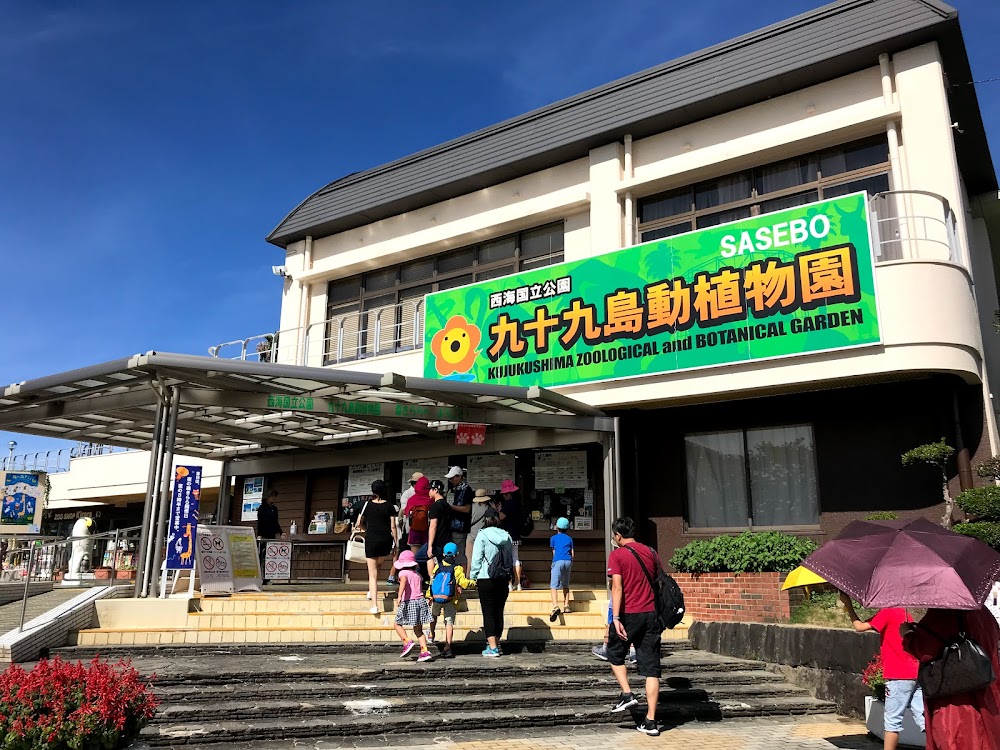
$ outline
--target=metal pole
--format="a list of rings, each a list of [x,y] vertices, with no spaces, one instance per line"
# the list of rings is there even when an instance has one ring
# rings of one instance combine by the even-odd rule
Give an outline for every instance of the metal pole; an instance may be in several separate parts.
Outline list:
[[[33,543],[29,549],[28,568],[27,566],[19,623],[18,632],[22,632],[24,624],[32,570],[35,556],[35,546]]]
[[[231,479],[229,473],[229,461],[223,460],[222,465],[220,483],[219,496],[217,506],[217,516],[216,523],[225,526],[228,522],[231,501],[230,490]]]
[[[614,449],[614,504],[616,516],[620,516],[624,515],[622,492],[621,471],[620,430],[620,418],[614,417],[613,447]]]
[[[154,597],[158,595],[158,577],[163,557],[163,546],[166,534],[167,517],[169,513],[170,499],[170,478],[172,467],[176,429],[180,407],[180,386],[173,386],[171,395],[169,416],[160,483],[160,503],[153,540],[153,559],[152,574],[149,580],[152,586],[150,596]]]
[[[150,557],[148,546],[152,536],[150,527],[155,501],[158,496],[157,487],[158,472],[164,428],[164,398],[158,398],[154,421],[153,440],[150,450],[150,463],[147,478],[147,487],[145,499],[136,566],[137,573],[135,590],[133,596],[137,598],[143,594],[147,585],[148,577],[146,571]]]

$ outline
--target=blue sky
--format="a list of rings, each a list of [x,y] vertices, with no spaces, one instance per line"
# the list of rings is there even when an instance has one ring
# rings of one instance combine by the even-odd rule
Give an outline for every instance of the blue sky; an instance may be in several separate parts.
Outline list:
[[[0,253],[7,276],[5,356],[0,357],[0,385],[152,349],[202,354],[215,343],[272,330],[277,325],[281,284],[269,271],[284,255],[262,239],[305,195],[343,174],[365,169],[818,6],[821,2],[712,0],[678,8],[679,3],[578,0],[496,3],[391,2],[373,3],[222,1],[34,3],[0,0]],[[976,79],[1000,78],[1000,2],[970,0],[957,3]],[[1000,158],[1000,82],[977,86],[995,160]],[[60,444],[40,438],[0,433],[2,451],[10,438],[19,441],[18,453]]]

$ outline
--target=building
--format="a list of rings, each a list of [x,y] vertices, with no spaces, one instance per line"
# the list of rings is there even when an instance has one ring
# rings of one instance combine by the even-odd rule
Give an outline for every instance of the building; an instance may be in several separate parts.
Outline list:
[[[167,355],[140,355],[100,369],[104,389],[149,374],[153,360],[188,379],[177,387],[254,384],[249,393],[196,391],[181,418],[184,454],[221,463],[217,517],[251,525],[262,490],[276,488],[282,522],[298,527],[297,578],[337,577],[343,535],[329,526],[363,499],[373,478],[385,478],[397,492],[413,469],[441,476],[449,464],[466,466],[470,483],[495,491],[505,477],[517,482],[538,529],[559,514],[574,517],[578,554],[575,581],[602,585],[609,513],[633,514],[664,556],[691,539],[751,529],[778,529],[821,539],[875,510],[940,518],[942,490],[933,472],[900,466],[903,451],[944,437],[956,450],[950,478],[953,492],[975,483],[974,465],[998,451],[997,419],[989,382],[998,382],[996,247],[1000,247],[1000,200],[956,11],[935,0],[849,0],[824,7],[385,165],[336,180],[304,199],[267,237],[286,254],[280,329],[213,347],[212,355],[267,364],[242,373]],[[141,394],[107,395],[75,406],[78,423],[59,421],[59,410],[31,410],[33,393],[84,387],[97,368],[69,387],[57,376],[4,391],[13,423],[44,434],[74,429],[92,440],[128,446],[145,445],[162,409]],[[547,534],[537,533],[521,547],[531,576],[543,576],[548,564]],[[301,371],[308,399],[273,390],[291,379],[272,363],[325,369]],[[89,403],[113,404],[106,413],[80,417]],[[460,424],[489,421],[486,434]]]
[[[695,537],[750,528],[775,528],[822,537],[877,509],[940,518],[941,492],[933,473],[900,466],[901,452],[943,436],[957,449],[952,489],[972,485],[974,463],[997,452],[996,415],[988,384],[1000,378],[993,321],[997,303],[995,248],[1000,245],[997,186],[956,11],[938,1],[838,2],[377,168],[338,179],[304,199],[267,237],[287,254],[280,331],[218,350],[218,355],[408,375],[425,375],[425,295],[567,262],[593,258],[630,246],[866,190],[871,202],[879,332],[874,345],[587,382],[562,381],[557,390],[620,418],[625,510],[652,524],[650,534],[665,553]],[[496,382],[532,382],[524,373]]]

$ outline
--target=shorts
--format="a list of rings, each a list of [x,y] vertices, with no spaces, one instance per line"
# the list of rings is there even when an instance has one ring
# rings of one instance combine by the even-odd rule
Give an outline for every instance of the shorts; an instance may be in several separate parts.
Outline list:
[[[607,649],[608,661],[614,666],[624,666],[630,643],[636,647],[637,672],[641,677],[661,678],[661,664],[660,657],[662,632],[659,627],[656,612],[646,613],[627,613],[620,616],[627,635],[627,640],[620,639],[613,624],[609,629]]]
[[[923,693],[916,680],[886,680],[886,692],[884,725],[885,731],[898,733],[902,731],[904,717],[908,706],[917,726],[921,731],[925,730],[924,708]]]
[[[570,582],[570,574],[573,561],[567,560],[552,561],[551,568],[550,589],[568,589]]]
[[[514,567],[521,565],[518,552],[521,541],[512,541],[512,559]]]
[[[401,626],[412,627],[420,624],[429,623],[431,619],[430,608],[426,599],[422,597],[409,600],[400,603],[395,616],[395,623]]]
[[[454,625],[457,617],[457,608],[454,602],[433,602],[431,610],[431,619],[436,621],[443,612],[444,616],[444,621],[446,625]]]

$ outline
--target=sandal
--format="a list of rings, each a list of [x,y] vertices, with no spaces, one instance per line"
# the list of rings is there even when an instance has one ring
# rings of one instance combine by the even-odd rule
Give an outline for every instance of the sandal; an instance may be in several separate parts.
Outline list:
[[[559,609],[558,607],[553,609],[552,613],[550,614],[549,621],[553,623],[557,621],[561,613],[560,607]]]

